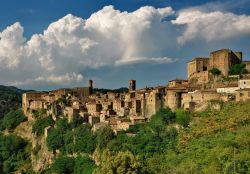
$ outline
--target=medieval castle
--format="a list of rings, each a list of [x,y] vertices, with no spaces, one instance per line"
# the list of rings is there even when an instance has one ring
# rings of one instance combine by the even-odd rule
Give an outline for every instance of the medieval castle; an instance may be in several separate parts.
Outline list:
[[[90,79],[88,87],[80,87],[69,89],[60,89],[47,92],[28,92],[23,94],[22,99],[22,108],[25,115],[30,119],[34,119],[34,112],[43,110],[47,115],[51,115],[54,120],[63,117],[67,117],[69,122],[78,119],[84,119],[92,125],[94,130],[109,124],[115,132],[122,130],[126,130],[133,126],[139,122],[144,122],[148,119],[160,109],[167,107],[173,110],[180,108],[192,111],[196,111],[204,109],[210,101],[214,101],[218,100],[226,102],[231,101],[244,101],[250,99],[250,74],[238,75],[229,75],[229,71],[231,67],[237,64],[245,64],[245,68],[246,72],[250,72],[250,62],[246,61],[242,61],[242,52],[234,52],[229,49],[223,49],[217,51],[211,52],[209,57],[205,58],[197,57],[187,63],[187,80],[177,79],[169,81],[166,86],[158,86],[150,88],[136,89],[136,80],[129,80],[129,92],[125,93],[121,93],[107,92],[108,93],[93,92],[93,81]],[[215,68],[219,73],[214,75],[212,72]]]

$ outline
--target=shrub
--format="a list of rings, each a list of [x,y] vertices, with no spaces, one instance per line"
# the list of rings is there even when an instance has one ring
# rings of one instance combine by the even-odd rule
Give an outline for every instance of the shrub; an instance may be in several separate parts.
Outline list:
[[[87,156],[83,156],[81,157],[77,157],[75,160],[74,173],[77,174],[92,174],[95,168],[95,164],[93,160],[92,160]]]
[[[73,173],[74,166],[75,160],[74,162],[74,158],[69,157],[65,156],[60,156],[56,158],[55,161],[52,166],[52,172],[58,174],[69,174]]]
[[[177,109],[176,112],[176,119],[177,123],[183,126],[183,127],[187,127],[188,126],[191,119],[190,114],[186,111],[183,109]]]
[[[28,118],[24,116],[21,110],[13,110],[9,112],[4,116],[4,117],[1,123],[1,128],[2,130],[5,129],[13,130],[17,126],[22,122],[26,121],[27,119]]]
[[[33,125],[32,126],[32,132],[37,134],[38,136],[44,133],[44,129],[48,126],[50,126],[54,124],[54,120],[50,117],[45,117],[47,118],[41,118],[37,119]]]
[[[106,147],[109,141],[113,139],[115,137],[114,134],[113,130],[108,126],[107,126],[103,128],[102,128],[97,131],[97,138],[96,136],[97,145],[100,146],[98,147],[102,149]]]
[[[220,75],[221,73],[221,71],[217,68],[213,68],[209,71],[214,75]]]
[[[240,63],[242,64],[236,64],[232,66],[229,70],[229,74],[232,75],[239,75],[248,73],[248,71],[246,69],[246,64]]]

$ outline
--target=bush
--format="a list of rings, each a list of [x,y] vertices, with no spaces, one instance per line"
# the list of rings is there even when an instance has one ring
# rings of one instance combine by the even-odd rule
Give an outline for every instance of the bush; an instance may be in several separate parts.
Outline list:
[[[94,151],[95,147],[95,137],[92,135],[91,128],[89,125],[85,124],[86,125],[79,126],[79,127],[75,129],[74,134],[75,132],[75,151],[88,153],[92,153]]]
[[[26,121],[27,119],[28,118],[24,116],[21,110],[13,110],[11,111],[6,114],[1,122],[1,130],[7,129],[12,130],[22,122]]]
[[[45,118],[41,118],[37,119],[33,125],[32,126],[32,132],[37,134],[38,136],[43,134],[44,133],[44,129],[48,126],[54,125],[54,121],[51,117],[47,117]]]
[[[81,156],[83,157],[78,157],[75,159],[74,174],[92,174],[95,168],[95,164],[93,160],[92,160],[87,156]]]
[[[54,150],[59,149],[64,145],[64,140],[63,133],[62,133],[56,129],[52,129],[48,135],[48,136],[46,140],[47,146],[50,151]]]
[[[58,174],[72,174],[74,169],[74,162],[75,164],[74,158],[69,157],[65,156],[60,156],[56,158],[55,161],[52,166],[52,172]]]
[[[221,71],[217,68],[213,68],[209,71],[214,75],[220,75],[221,73]]]
[[[100,146],[98,147],[102,149],[106,147],[109,141],[110,141],[115,137],[114,134],[113,130],[108,126],[107,126],[103,128],[102,128],[97,131],[97,138],[96,136],[97,145]]]
[[[184,127],[187,127],[188,126],[191,119],[190,114],[183,109],[177,109],[176,112],[176,122]]]
[[[229,70],[229,74],[232,75],[239,75],[248,73],[248,71],[246,69],[246,64],[240,63],[242,64],[236,64],[232,66]]]
[[[25,164],[30,162],[30,156],[28,147],[28,143],[23,139],[22,138],[15,135],[1,136],[0,134],[0,173],[13,173],[13,172],[18,170],[18,169]]]

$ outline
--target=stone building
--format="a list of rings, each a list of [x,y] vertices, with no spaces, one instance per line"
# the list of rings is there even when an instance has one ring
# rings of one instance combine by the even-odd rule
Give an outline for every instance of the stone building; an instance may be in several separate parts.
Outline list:
[[[246,69],[248,72],[249,74],[250,72],[250,61],[243,61],[242,63],[246,65]]]
[[[101,112],[102,108],[102,104],[93,102],[88,102],[90,103],[86,103],[86,107],[88,111],[89,114],[92,115],[93,115],[97,113]]]
[[[35,110],[41,109],[43,106],[43,100],[42,96],[47,94],[48,93],[40,92],[27,92],[22,95],[22,109],[25,115],[27,115],[28,110],[34,109]]]
[[[204,106],[205,103],[206,105],[209,101],[216,100],[220,100],[222,99],[221,94],[217,93],[217,91],[215,90],[196,90],[196,91],[184,93],[182,94],[181,107],[187,110],[193,111],[198,109],[200,107]]]
[[[209,64],[209,69],[207,70],[211,70],[213,68],[218,68],[223,76],[227,76],[229,71],[230,67],[236,64],[238,64],[242,62],[242,52],[233,52],[232,50],[228,49],[222,49],[210,53]]]
[[[236,91],[236,101],[238,102],[245,101],[249,101],[250,99],[250,88],[243,88],[245,89],[240,89]]]
[[[209,82],[212,77],[209,72],[214,68],[216,68],[220,70],[221,71],[221,75],[226,76],[228,76],[229,69],[234,65],[237,64],[242,63],[242,52],[233,52],[232,50],[228,49],[222,49],[220,50],[214,51],[210,53],[210,57],[208,58],[195,58],[187,63],[187,76],[189,81],[193,84],[205,84]],[[250,62],[247,67],[250,69]]]
[[[129,80],[129,91],[135,91],[136,89],[136,80]]]
[[[240,79],[238,82],[238,85],[240,89],[250,88],[250,78],[242,78],[244,79]]]
[[[68,119],[68,122],[72,122],[77,119],[78,119],[79,115],[79,109],[76,109],[72,107],[65,107],[64,112],[64,117],[65,115]]]
[[[187,65],[187,75],[189,80],[193,79],[198,81],[196,83],[200,84],[205,82],[206,84],[208,81],[208,71],[209,58],[194,58],[194,59],[188,62]]]

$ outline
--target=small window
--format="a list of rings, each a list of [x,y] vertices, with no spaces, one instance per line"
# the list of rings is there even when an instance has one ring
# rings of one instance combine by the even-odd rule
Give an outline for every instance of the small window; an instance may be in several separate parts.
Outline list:
[[[246,81],[243,82],[245,86],[246,82]]]

